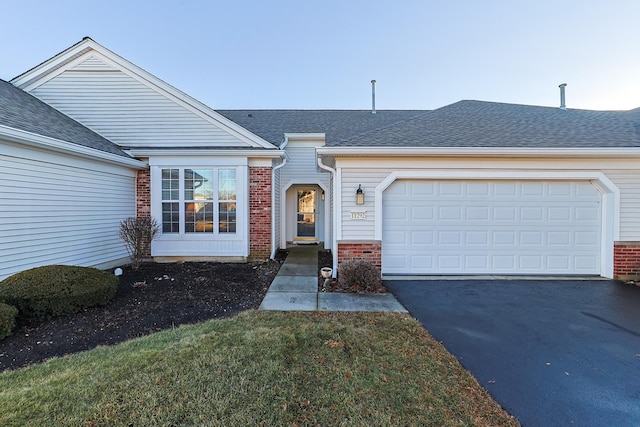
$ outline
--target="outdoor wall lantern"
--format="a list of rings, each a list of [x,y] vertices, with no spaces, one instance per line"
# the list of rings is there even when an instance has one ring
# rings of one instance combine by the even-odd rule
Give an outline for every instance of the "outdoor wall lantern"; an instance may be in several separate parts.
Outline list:
[[[324,201],[325,201],[325,193],[324,189],[321,193],[321,200]]]
[[[361,187],[361,184],[359,184],[359,186],[357,190],[356,191],[356,204],[359,205],[364,205],[364,193]]]

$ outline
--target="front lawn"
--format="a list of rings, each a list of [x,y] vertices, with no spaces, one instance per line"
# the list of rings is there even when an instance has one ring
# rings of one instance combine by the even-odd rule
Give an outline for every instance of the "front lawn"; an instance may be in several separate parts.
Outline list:
[[[15,371],[0,373],[0,426],[45,425],[76,426],[134,425],[139,426],[301,426],[305,425],[386,426],[411,425],[455,426],[466,425],[491,426],[519,425],[501,409],[467,371],[409,315],[386,313],[289,313],[248,311],[232,318],[176,328],[111,347],[103,347]]]

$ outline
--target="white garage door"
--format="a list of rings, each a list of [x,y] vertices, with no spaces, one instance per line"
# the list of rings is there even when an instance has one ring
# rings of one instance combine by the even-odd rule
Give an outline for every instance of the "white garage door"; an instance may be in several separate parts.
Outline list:
[[[461,181],[397,180],[383,192],[382,270],[386,274],[600,274],[601,218],[601,194],[590,182],[501,181]]]

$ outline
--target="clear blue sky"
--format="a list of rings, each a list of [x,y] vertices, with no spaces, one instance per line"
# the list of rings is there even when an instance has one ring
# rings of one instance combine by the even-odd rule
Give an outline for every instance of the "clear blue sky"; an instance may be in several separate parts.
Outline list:
[[[567,104],[569,108],[606,109],[640,108],[640,1],[636,0],[438,0],[434,1],[286,0],[223,1],[167,0],[84,0],[22,0],[3,3],[0,31],[0,79],[9,80],[88,36],[102,45],[213,108],[293,108],[370,109],[372,79],[376,79],[377,109],[434,109],[462,99],[468,99],[550,106],[559,106],[559,83],[567,83]]]

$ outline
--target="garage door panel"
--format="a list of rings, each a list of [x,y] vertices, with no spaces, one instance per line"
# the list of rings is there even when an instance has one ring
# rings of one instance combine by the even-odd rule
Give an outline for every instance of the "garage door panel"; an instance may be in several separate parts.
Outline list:
[[[393,221],[393,220],[408,221],[409,219],[408,210],[406,207],[398,206],[394,206],[389,208],[386,212],[388,220]]]
[[[478,255],[474,256],[465,256],[465,267],[468,269],[486,269],[488,266],[488,261],[487,257],[482,255]]]
[[[593,221],[598,219],[600,215],[599,216],[600,209],[597,207],[575,207],[575,221]]]
[[[520,191],[520,196],[525,198],[530,197],[534,197],[538,198],[544,195],[544,187],[542,183],[538,182],[528,182],[519,184],[521,188]]]
[[[519,268],[523,269],[532,270],[536,270],[541,271],[543,268],[543,256],[521,256],[519,260]]]
[[[486,246],[489,242],[489,233],[486,231],[469,231],[465,233],[465,243],[468,245],[479,245]]]
[[[449,181],[415,181],[395,182],[383,193],[383,274],[600,274],[601,212],[600,194],[594,186],[587,182]]]
[[[434,242],[434,233],[431,231],[415,231],[411,233],[410,243],[415,246],[422,245],[432,245]]]
[[[540,207],[524,206],[520,208],[520,219],[524,221],[534,221],[539,223],[545,220],[545,212],[543,208]]]

